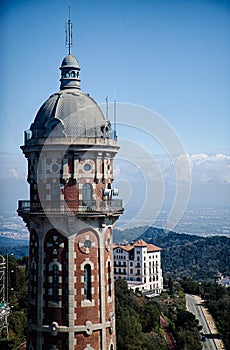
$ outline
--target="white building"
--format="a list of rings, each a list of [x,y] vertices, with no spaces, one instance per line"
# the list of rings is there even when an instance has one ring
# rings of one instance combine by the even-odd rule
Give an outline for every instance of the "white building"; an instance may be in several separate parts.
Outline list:
[[[153,294],[158,295],[160,294],[163,288],[163,281],[161,265],[161,251],[162,249],[152,244],[148,244],[143,240],[139,240],[131,245],[124,246],[120,245],[115,245],[113,249],[114,265],[114,278],[117,279],[121,278],[127,280],[128,286],[132,289],[136,291],[151,291]]]

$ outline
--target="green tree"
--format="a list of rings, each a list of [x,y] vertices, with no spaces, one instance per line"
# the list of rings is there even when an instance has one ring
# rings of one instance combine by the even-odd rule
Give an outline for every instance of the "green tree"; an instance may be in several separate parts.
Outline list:
[[[147,333],[152,331],[159,327],[160,312],[159,307],[155,302],[149,302],[142,307],[141,312],[141,320],[143,331],[143,332]]]

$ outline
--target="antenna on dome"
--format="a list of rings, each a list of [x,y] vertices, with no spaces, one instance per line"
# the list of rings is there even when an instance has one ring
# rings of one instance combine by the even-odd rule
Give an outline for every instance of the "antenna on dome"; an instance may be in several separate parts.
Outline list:
[[[69,56],[71,54],[72,42],[72,23],[70,19],[70,5],[69,7],[69,19],[67,24],[66,25],[65,31],[66,35],[66,43],[65,41],[66,46],[68,49]]]
[[[114,87],[114,106],[113,106],[114,108],[113,112],[114,122],[114,138],[117,139],[117,106],[116,101],[117,103],[116,98],[116,90]]]
[[[116,123],[117,125],[116,116],[116,99],[114,99],[114,136],[116,140],[117,134],[117,128]]]

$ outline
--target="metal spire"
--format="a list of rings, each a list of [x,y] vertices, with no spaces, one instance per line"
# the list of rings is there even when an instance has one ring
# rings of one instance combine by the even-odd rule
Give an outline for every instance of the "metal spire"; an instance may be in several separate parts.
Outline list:
[[[69,8],[69,19],[67,24],[66,25],[65,34],[66,32],[66,43],[65,41],[66,46],[68,49],[69,56],[71,54],[72,42],[72,23],[70,19],[70,6]]]

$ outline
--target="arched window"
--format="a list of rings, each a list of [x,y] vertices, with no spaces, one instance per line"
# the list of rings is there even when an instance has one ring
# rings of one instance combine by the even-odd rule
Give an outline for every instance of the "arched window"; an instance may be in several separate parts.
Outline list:
[[[59,301],[58,295],[59,283],[59,268],[57,264],[54,264],[52,270],[52,302],[54,303],[58,303]]]
[[[85,183],[82,188],[82,205],[85,206],[89,207],[91,206],[92,194],[92,185],[88,183]]]
[[[92,301],[91,284],[91,266],[88,264],[87,263],[84,267],[84,299],[87,300]]]

